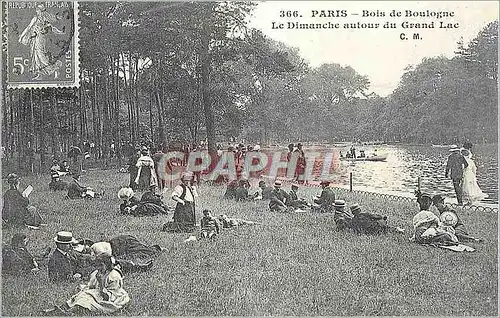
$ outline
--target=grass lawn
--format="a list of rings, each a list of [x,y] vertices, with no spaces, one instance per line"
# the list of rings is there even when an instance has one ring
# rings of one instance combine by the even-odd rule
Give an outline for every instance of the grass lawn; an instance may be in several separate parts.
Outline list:
[[[35,189],[30,197],[31,203],[41,209],[48,225],[39,230],[22,229],[30,237],[29,250],[35,255],[45,247],[54,245],[53,238],[58,230],[70,230],[77,237],[98,240],[101,235],[108,237],[120,234],[130,234],[149,244],[158,244],[165,249],[149,272],[126,275],[123,286],[131,296],[131,305],[120,315],[202,315],[206,316],[293,315],[425,315],[497,315],[497,214],[463,211],[460,215],[472,234],[485,239],[483,244],[470,244],[478,249],[473,253],[461,253],[420,246],[408,241],[412,230],[411,219],[418,210],[417,203],[385,201],[379,198],[336,191],[349,205],[358,202],[367,210],[387,215],[391,224],[404,227],[408,233],[383,236],[362,236],[336,231],[332,215],[270,213],[265,202],[238,203],[221,199],[225,188],[202,185],[197,206],[197,221],[203,208],[212,209],[215,215],[223,214],[260,222],[265,224],[226,230],[213,242],[208,241],[182,242],[190,235],[160,232],[161,227],[171,216],[133,218],[118,214],[119,201],[116,193],[120,187],[128,183],[128,175],[111,170],[82,174],[82,182],[99,190],[106,189],[105,199],[91,201],[63,200],[63,192],[52,193],[48,189],[49,176],[21,179],[21,189],[32,183]],[[2,277],[2,316],[22,316],[39,315],[40,310],[62,302],[72,295],[78,283],[53,284],[48,281],[46,267],[37,274],[20,277]],[[302,188],[301,193],[306,199],[319,192],[319,188]],[[14,230],[3,230],[3,243],[9,242]]]

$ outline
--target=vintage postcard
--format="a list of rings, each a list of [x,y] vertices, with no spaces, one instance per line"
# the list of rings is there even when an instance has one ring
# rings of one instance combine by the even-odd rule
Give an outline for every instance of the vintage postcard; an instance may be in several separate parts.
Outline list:
[[[2,229],[1,316],[347,316],[498,316],[498,1],[3,1],[1,127]]]
[[[77,87],[79,82],[78,6],[77,2],[67,1],[11,1],[5,3],[5,12],[7,47],[7,72],[6,76],[8,87],[15,88]]]

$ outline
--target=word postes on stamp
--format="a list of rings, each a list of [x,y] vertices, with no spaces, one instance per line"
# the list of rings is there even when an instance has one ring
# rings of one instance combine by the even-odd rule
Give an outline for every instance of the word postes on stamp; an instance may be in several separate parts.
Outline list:
[[[79,54],[78,31],[78,3],[69,1],[61,2],[32,2],[8,2],[6,11],[7,29],[7,83],[9,88],[35,88],[58,87],[79,87]]]

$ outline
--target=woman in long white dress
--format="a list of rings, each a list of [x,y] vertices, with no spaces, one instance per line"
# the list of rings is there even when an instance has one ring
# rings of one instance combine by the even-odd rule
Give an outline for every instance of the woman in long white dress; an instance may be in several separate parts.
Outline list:
[[[461,152],[468,164],[468,167],[464,169],[462,183],[463,197],[465,202],[469,204],[476,202],[488,197],[488,195],[482,192],[482,191],[478,185],[476,175],[477,171],[477,167],[472,159],[472,155],[470,151],[464,148]]]

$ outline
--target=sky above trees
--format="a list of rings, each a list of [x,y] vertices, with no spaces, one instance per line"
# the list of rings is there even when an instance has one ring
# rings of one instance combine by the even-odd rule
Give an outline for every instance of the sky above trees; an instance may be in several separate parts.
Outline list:
[[[452,57],[461,36],[467,44],[488,23],[498,19],[499,6],[497,1],[432,1],[375,1],[371,2],[355,1],[350,2],[338,1],[269,1],[259,3],[251,20],[251,25],[270,37],[300,50],[300,54],[314,67],[326,63],[336,63],[353,67],[359,74],[368,76],[371,83],[369,90],[383,96],[389,95],[397,86],[406,67],[410,64],[415,65],[420,63],[424,57],[433,57],[441,55]],[[456,14],[454,18],[442,19],[447,22],[458,22],[461,26],[457,29],[424,29],[416,30],[424,39],[403,41],[398,37],[401,32],[412,34],[414,30],[403,30],[400,25],[402,21],[419,22],[439,21],[431,18],[398,18],[392,19],[387,17],[361,18],[362,10],[376,11],[378,9],[387,13],[393,10],[413,10],[424,11],[428,9],[436,11],[452,11]],[[386,21],[397,22],[398,29],[386,30],[382,29],[372,30],[348,30],[344,29],[332,30],[271,30],[271,21],[289,21],[289,20],[312,23],[332,21],[341,23],[358,21],[382,23]],[[348,18],[311,18],[311,10],[343,10],[348,10]],[[298,10],[303,17],[299,19],[291,18],[279,18],[280,10]],[[359,16],[354,16],[350,13],[359,13]]]

